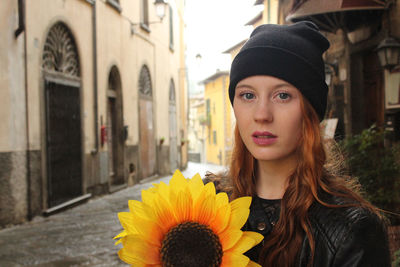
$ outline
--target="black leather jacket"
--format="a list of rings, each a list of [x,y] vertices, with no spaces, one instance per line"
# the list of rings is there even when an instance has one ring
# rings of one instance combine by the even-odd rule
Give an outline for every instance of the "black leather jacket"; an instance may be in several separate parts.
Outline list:
[[[386,228],[384,224],[378,216],[361,207],[331,208],[326,207],[316,202],[309,208],[309,217],[315,242],[315,252],[314,261],[312,266],[325,267],[338,267],[359,266],[366,267],[371,266],[382,267],[391,266],[390,261],[390,255],[388,244]],[[250,214],[248,220],[243,229],[249,231],[256,231],[267,237],[278,220],[280,211],[280,200],[265,200],[255,197],[252,202]],[[310,259],[310,249],[307,236],[305,237],[295,266],[306,266]],[[262,243],[245,253],[253,260],[257,262],[259,253],[262,247]],[[325,197],[324,201],[333,204],[344,204],[343,199],[329,195]]]

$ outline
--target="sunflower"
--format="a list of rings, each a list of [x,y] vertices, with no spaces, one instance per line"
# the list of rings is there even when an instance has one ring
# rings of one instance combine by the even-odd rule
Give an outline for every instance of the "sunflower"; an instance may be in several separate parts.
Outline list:
[[[121,260],[136,267],[147,266],[180,267],[190,266],[195,267],[232,267],[261,266],[251,261],[243,253],[259,243],[264,237],[257,232],[240,231],[249,216],[249,209],[251,202],[251,197],[242,197],[229,202],[227,194],[223,192],[217,194],[213,183],[204,184],[198,173],[191,179],[186,179],[177,169],[168,185],[162,182],[142,192],[142,202],[134,200],[129,200],[129,212],[120,212],[118,215],[120,222],[124,229],[115,239],[120,238],[115,244],[122,243],[123,247],[118,253]]]

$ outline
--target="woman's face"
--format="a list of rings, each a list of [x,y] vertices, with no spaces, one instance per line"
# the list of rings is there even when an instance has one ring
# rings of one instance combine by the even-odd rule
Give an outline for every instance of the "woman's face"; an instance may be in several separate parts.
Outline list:
[[[243,141],[249,151],[257,160],[268,161],[284,160],[295,156],[295,151],[299,144],[302,123],[301,100],[302,95],[294,86],[280,79],[270,76],[252,76],[244,79],[239,82],[236,87],[233,106],[238,128]]]

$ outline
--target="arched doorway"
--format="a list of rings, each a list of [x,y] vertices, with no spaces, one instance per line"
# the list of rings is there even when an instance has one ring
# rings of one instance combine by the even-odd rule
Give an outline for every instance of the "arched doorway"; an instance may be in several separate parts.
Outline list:
[[[175,86],[173,81],[171,78],[169,89],[169,134],[170,154],[169,152],[170,159],[170,163],[171,173],[174,173],[175,171],[178,167],[179,166],[178,161],[178,154],[177,133],[177,124],[176,105],[176,101]]]
[[[139,81],[139,137],[140,145],[139,143],[140,157],[140,172],[142,178],[148,177],[156,174],[156,151],[155,132],[154,127],[153,104],[152,86],[151,81],[150,73],[147,66],[143,66],[140,72]]]
[[[46,144],[45,156],[47,179],[47,201],[49,207],[53,207],[67,201],[79,196],[82,194],[82,151],[81,128],[81,103],[80,92],[81,86],[79,57],[74,39],[70,31],[66,25],[62,23],[57,23],[50,30],[45,42],[42,58],[42,65],[44,81],[45,124]]]
[[[122,94],[120,74],[116,66],[113,66],[109,74],[107,92],[107,138],[108,160],[109,178],[110,186],[125,184],[124,173],[124,142],[123,121]]]

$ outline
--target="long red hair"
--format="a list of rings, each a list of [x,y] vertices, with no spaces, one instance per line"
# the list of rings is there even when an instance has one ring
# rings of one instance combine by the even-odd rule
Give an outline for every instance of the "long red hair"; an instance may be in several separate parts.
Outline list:
[[[345,179],[334,174],[328,170],[326,166],[327,158],[320,130],[319,119],[315,111],[306,99],[302,98],[301,109],[303,116],[302,131],[299,145],[295,153],[298,153],[298,162],[294,172],[289,176],[288,185],[282,199],[280,217],[273,230],[266,239],[258,261],[264,266],[293,266],[302,244],[304,235],[308,237],[311,253],[310,265],[312,264],[315,246],[308,215],[308,211],[313,202],[317,201],[326,206],[333,207],[343,207],[326,203],[319,198],[318,191],[322,190],[333,195],[343,196],[353,200],[359,204],[350,204],[346,205],[361,205],[375,211],[375,208],[361,197],[358,192],[359,185],[353,180]],[[243,142],[239,132],[236,126],[235,131],[235,140],[228,177],[232,178],[232,198],[256,195],[256,182],[255,159],[247,149]]]

